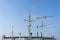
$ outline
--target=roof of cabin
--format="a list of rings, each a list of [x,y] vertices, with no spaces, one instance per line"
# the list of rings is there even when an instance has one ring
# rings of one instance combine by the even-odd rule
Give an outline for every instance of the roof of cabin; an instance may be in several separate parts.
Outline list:
[[[53,39],[53,37],[30,37],[33,38],[40,38],[49,39]],[[5,39],[8,39],[13,37],[2,37]],[[22,38],[30,38],[27,36],[22,36],[24,37],[20,37]],[[12,38],[20,38],[18,37],[14,37]]]

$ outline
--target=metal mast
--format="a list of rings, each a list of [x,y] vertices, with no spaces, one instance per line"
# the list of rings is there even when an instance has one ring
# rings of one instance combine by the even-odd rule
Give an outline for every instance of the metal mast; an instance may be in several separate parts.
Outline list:
[[[12,40],[13,40],[13,25],[12,27]]]
[[[37,37],[39,37],[38,30],[38,25],[37,28]]]
[[[28,28],[29,38],[31,38],[31,33],[30,29],[31,25],[31,9],[29,12],[28,20],[25,19],[23,20],[28,22]]]
[[[31,22],[36,20],[31,20],[31,9],[29,12],[28,20],[24,20],[28,22],[28,28],[29,38],[31,38],[31,32],[30,27],[31,29]]]
[[[43,37],[43,27],[50,25],[52,24],[44,25],[43,21],[44,23],[44,19],[48,18],[49,17],[53,17],[51,16],[40,16],[42,17],[37,17],[37,19],[41,19],[41,26],[38,27],[41,27],[41,31],[42,29],[41,33],[41,37]]]
[[[21,40],[21,33],[19,33],[19,40]]]
[[[30,11],[28,19],[28,27],[29,37],[31,37],[31,33],[30,29],[31,25],[31,11]]]

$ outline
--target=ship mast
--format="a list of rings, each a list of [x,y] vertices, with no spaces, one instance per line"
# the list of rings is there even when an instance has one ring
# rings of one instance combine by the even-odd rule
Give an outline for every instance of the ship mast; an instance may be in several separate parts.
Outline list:
[[[28,20],[24,20],[28,22],[28,29],[29,37],[31,40],[31,35],[32,35],[31,31],[30,27],[31,29],[31,22],[36,20],[31,20],[31,10],[29,10],[29,13]]]
[[[31,23],[31,11],[30,11],[28,19],[28,27],[29,37],[31,37],[31,29],[30,31]]]
[[[50,25],[52,24],[44,25],[44,19],[45,19],[49,17],[53,17],[51,16],[40,16],[42,17],[37,17],[37,19],[41,19],[41,26],[39,26],[37,27],[41,27],[41,37],[43,37],[43,27],[45,27],[49,25]]]

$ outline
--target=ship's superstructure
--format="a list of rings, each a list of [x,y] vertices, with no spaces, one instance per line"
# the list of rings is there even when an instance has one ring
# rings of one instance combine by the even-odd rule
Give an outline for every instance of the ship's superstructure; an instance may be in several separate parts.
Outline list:
[[[23,37],[25,36],[21,37],[23,36],[19,37],[13,37],[13,40],[57,40],[53,37],[31,37],[31,39],[28,38],[30,37],[25,37],[27,36]],[[9,37],[3,36],[3,40],[11,40],[12,37]]]

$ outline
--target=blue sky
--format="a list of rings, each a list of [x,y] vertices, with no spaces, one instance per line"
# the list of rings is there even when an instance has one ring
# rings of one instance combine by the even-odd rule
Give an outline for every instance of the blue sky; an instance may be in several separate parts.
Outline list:
[[[29,11],[31,8],[31,14],[32,18],[31,16],[32,19],[36,19],[36,17],[41,17],[39,16],[43,15],[46,16],[44,15],[50,16],[54,16],[51,18],[47,18],[44,22],[44,24],[54,23],[53,24],[49,26],[44,28],[44,36],[48,36],[55,35],[57,39],[58,40],[60,39],[60,35],[59,37],[60,33],[59,31],[60,29],[60,20],[59,22],[60,18],[59,19],[60,15],[60,0],[0,0],[0,39],[2,36],[3,35],[11,36],[12,24],[14,27],[14,36],[19,36],[20,31],[22,34],[23,35],[28,35],[27,23],[24,22],[24,19],[28,19]],[[35,22],[32,22],[31,30],[33,31],[30,32],[33,32],[33,36],[36,36],[36,31],[37,31],[36,27],[37,25],[41,25],[40,21],[41,22],[40,20],[36,20]],[[41,31],[41,30],[39,27],[39,36]],[[34,28],[35,29],[33,29],[33,28]]]

